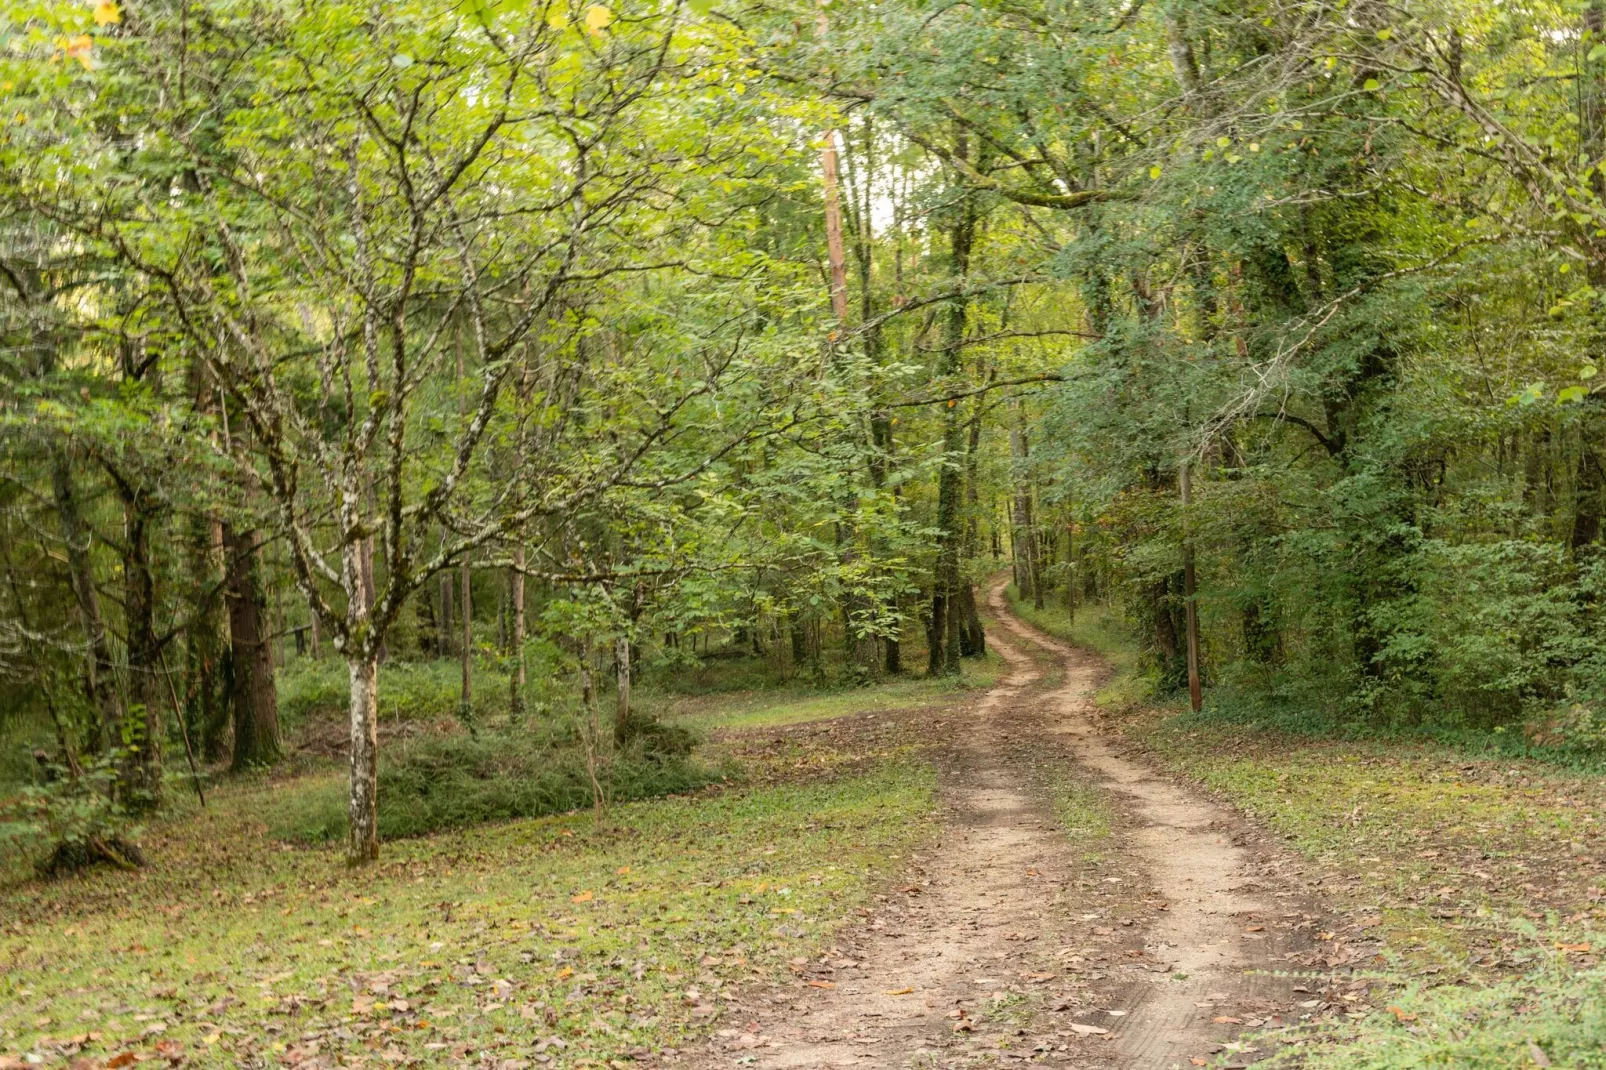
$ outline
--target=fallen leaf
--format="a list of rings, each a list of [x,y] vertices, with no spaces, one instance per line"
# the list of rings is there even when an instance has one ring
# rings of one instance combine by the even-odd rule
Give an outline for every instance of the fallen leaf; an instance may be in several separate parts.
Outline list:
[[[587,890],[570,897],[572,902],[576,903],[591,902],[594,898],[593,891]]]
[[[885,995],[898,996],[910,994],[915,990],[911,987],[905,987],[899,989],[891,990],[887,990]]]
[[[1190,1059],[1190,1063],[1195,1066],[1205,1066],[1209,1064],[1207,1059],[1195,1056]]]
[[[806,982],[806,986],[824,989],[834,989],[836,986],[834,982],[822,980],[811,980]]]
[[[125,1051],[107,1060],[106,1067],[110,1070],[114,1070],[131,1065],[136,1061],[136,1054],[130,1051]]]
[[[1101,1027],[1079,1023],[1071,1023],[1069,1027],[1072,1031],[1080,1035],[1104,1035],[1109,1033],[1109,1030]]]
[[[1388,1012],[1393,1014],[1399,1022],[1414,1021],[1419,1017],[1414,1013],[1407,1012],[1398,1006],[1391,1005],[1386,1008]]]
[[[1591,952],[1591,944],[1587,943],[1567,944],[1559,943],[1555,945],[1557,949],[1565,952],[1586,953]]]
[[[1229,1016],[1217,1016],[1211,1020],[1217,1024],[1243,1024],[1243,1019],[1239,1017]]]
[[[1528,1043],[1528,1053],[1530,1057],[1537,1066],[1544,1068],[1549,1068],[1552,1064],[1547,1054],[1531,1039]]]

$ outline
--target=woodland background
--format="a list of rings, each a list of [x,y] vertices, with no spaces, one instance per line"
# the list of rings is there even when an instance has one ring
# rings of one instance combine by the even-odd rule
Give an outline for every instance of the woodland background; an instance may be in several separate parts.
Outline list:
[[[904,673],[950,674],[985,648],[974,585],[1008,557],[1024,598],[1069,607],[1118,607],[1162,692],[1187,686],[1188,607],[1197,608],[1199,674],[1211,707],[1307,731],[1459,735],[1589,756],[1606,743],[1603,352],[1606,341],[1606,9],[1599,4],[1076,2],[714,4],[130,2],[11,4],[0,39],[0,526],[0,720],[11,841],[125,859],[120,824],[222,773],[274,765],[293,731],[339,716],[351,767],[345,814],[326,817],[356,863],[377,856],[386,718],[445,718],[414,759],[545,788],[499,805],[521,813],[702,783],[691,742],[632,707],[631,688],[726,654],[750,657],[767,679],[849,686]]]

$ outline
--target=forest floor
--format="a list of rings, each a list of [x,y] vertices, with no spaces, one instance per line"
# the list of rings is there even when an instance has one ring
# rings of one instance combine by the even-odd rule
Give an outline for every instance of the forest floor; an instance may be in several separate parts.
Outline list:
[[[712,733],[711,748],[747,770],[742,782],[611,810],[497,824],[388,844],[380,867],[348,873],[336,847],[296,847],[272,835],[273,816],[338,773],[219,784],[206,811],[182,808],[145,830],[148,870],[0,886],[0,1066],[351,1066],[764,1068],[1053,1065],[1130,1070],[1301,1060],[1323,1068],[1605,1066],[1606,977],[1599,965],[1606,782],[1594,774],[1422,745],[1293,737],[1134,702],[1131,650],[1095,614],[1069,619],[1009,605],[993,588],[989,660],[967,667],[970,689],[910,677],[847,693],[751,690],[675,699],[671,713]]]

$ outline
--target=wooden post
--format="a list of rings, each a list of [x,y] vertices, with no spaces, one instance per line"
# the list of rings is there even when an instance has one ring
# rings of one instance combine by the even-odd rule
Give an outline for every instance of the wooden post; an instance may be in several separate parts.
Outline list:
[[[1179,478],[1183,528],[1183,542],[1184,590],[1186,613],[1187,662],[1190,708],[1197,713],[1202,709],[1202,695],[1199,662],[1199,638],[1197,614],[1195,561],[1189,526],[1189,517],[1191,502],[1191,481],[1188,461],[1184,460],[1180,468]]]

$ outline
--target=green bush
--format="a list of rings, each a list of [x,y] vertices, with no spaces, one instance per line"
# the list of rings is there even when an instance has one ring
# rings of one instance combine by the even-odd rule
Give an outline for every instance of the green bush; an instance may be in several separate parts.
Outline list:
[[[144,857],[135,840],[139,832],[126,809],[115,801],[113,787],[116,781],[120,751],[99,758],[77,778],[69,776],[67,770],[51,766],[48,779],[22,786],[16,794],[0,800],[0,860],[30,866],[43,876],[60,876],[105,863],[129,870],[144,864]]]
[[[544,730],[511,728],[429,737],[384,755],[380,768],[379,827],[383,839],[415,837],[450,828],[563,812],[592,806],[594,796],[583,739],[575,722],[561,722]],[[699,761],[692,754],[694,740],[685,729],[637,717],[623,747],[606,749],[598,758],[598,772],[607,800],[621,802],[693,790],[726,777],[728,770]],[[311,843],[328,842],[346,835],[345,793],[342,784],[329,783],[287,799],[270,826],[282,838]]]

